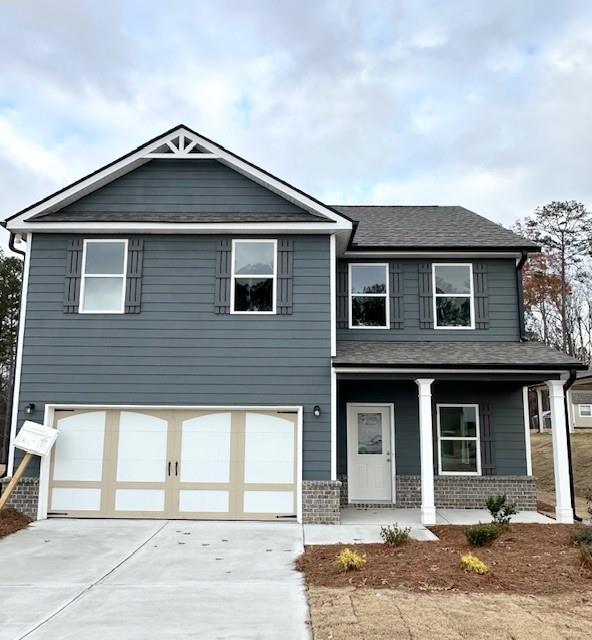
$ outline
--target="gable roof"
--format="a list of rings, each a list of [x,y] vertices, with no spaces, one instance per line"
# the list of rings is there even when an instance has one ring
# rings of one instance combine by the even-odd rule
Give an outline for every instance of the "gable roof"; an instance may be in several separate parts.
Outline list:
[[[334,210],[318,200],[241,157],[186,126],[181,124],[154,138],[121,157],[13,215],[7,218],[2,224],[12,231],[23,231],[29,229],[30,219],[43,213],[56,212],[94,191],[150,161],[157,159],[193,161],[206,161],[215,160],[224,164],[293,203],[305,211],[322,218],[324,223],[333,223],[336,230],[350,231],[352,223],[345,215]],[[56,221],[57,225],[69,225],[68,221]],[[49,218],[45,218],[44,223],[50,222]],[[35,225],[39,231],[40,225]]]
[[[531,252],[539,251],[540,247],[530,240],[526,239],[499,225],[461,206],[353,206],[336,205],[332,207],[358,223],[349,249],[396,249],[407,250],[412,248],[431,249],[440,249],[525,250]]]

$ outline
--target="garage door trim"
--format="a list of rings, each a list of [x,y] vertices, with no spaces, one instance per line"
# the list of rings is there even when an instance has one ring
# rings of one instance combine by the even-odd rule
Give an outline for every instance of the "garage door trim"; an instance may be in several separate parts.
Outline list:
[[[178,410],[255,411],[279,411],[294,412],[298,415],[296,425],[297,431],[296,441],[297,445],[296,455],[297,465],[296,482],[297,522],[302,523],[302,439],[303,407],[294,405],[156,405],[134,404],[69,404],[45,404],[44,424],[53,426],[55,410],[95,409],[118,410]],[[47,519],[48,514],[49,486],[50,476],[50,467],[51,455],[41,459],[40,474],[39,498],[37,520]]]

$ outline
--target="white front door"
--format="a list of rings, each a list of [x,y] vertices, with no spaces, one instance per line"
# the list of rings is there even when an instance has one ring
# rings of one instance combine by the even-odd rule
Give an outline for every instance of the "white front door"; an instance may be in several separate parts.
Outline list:
[[[349,502],[392,502],[392,466],[391,459],[394,454],[391,444],[391,407],[387,405],[379,405],[349,404],[348,409],[348,419],[347,423],[348,439],[348,488]]]

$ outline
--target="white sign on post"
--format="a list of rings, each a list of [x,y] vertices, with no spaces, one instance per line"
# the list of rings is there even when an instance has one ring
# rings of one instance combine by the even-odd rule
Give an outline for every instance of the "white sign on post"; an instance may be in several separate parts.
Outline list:
[[[29,453],[43,457],[45,457],[49,454],[58,434],[58,430],[48,426],[30,421],[25,421],[17,435],[14,441],[14,446]]]

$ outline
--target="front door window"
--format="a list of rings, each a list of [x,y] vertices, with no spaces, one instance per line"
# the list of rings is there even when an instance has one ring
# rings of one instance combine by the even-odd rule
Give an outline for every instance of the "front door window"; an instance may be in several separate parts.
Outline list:
[[[363,413],[361,411],[358,415],[358,454],[374,455],[382,454],[382,413]]]

